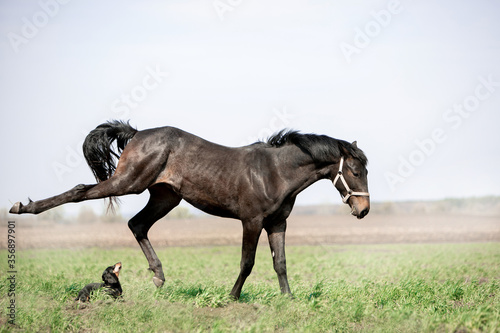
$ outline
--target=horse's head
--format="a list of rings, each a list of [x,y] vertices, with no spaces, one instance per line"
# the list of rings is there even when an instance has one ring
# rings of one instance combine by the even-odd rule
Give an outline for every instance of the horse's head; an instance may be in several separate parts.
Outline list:
[[[350,147],[354,152],[358,152],[360,154],[352,154],[347,150],[344,149],[345,156],[341,157],[338,163],[333,166],[332,175],[332,180],[334,185],[341,195],[343,202],[348,204],[351,208],[351,214],[360,219],[368,214],[370,207],[370,200],[368,190],[368,185],[367,176],[368,172],[366,168],[366,158],[362,152],[357,146],[356,142],[353,142]]]

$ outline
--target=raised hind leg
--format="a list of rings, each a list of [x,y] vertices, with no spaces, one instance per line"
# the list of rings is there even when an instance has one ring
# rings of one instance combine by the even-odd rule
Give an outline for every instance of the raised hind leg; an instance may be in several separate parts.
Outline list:
[[[274,269],[277,274],[281,291],[283,294],[287,294],[292,295],[289,286],[287,276],[286,262],[285,251],[285,242],[286,220],[285,220],[273,225],[266,228],[267,233],[272,255]]]
[[[140,186],[130,186],[130,183],[127,178],[123,177],[113,177],[97,184],[89,185],[79,184],[72,189],[59,195],[54,196],[49,198],[37,201],[30,201],[26,206],[19,202],[13,205],[13,206],[9,212],[13,214],[21,214],[26,213],[37,214],[66,203],[75,202],[79,202],[87,200],[98,199],[123,195],[128,194],[137,194],[143,192],[147,187],[148,183],[140,184],[136,184]]]
[[[157,287],[161,287],[164,283],[165,279],[161,263],[148,238],[148,232],[152,225],[179,204],[181,198],[164,184],[157,184],[148,189],[151,196],[146,206],[127,223],[129,227],[144,253],[149,264],[149,269],[154,272],[153,282]]]
[[[243,221],[243,231],[242,254],[240,266],[240,272],[236,282],[230,294],[230,295],[236,299],[239,299],[243,285],[245,281],[250,274],[254,265],[255,258],[259,237],[261,233],[262,229],[262,223],[253,223],[253,221]]]
[[[98,199],[123,195],[128,194],[137,194],[142,192],[150,185],[152,178],[150,174],[146,173],[138,173],[136,168],[130,168],[131,172],[121,173],[116,173],[110,178],[97,184],[87,185],[81,184],[76,186],[72,189],[61,194],[45,199],[37,201],[30,201],[26,206],[18,202],[11,208],[10,213],[15,214],[21,214],[26,213],[37,214],[69,202],[79,202],[87,200]]]
[[[81,184],[74,187],[74,188],[59,195],[51,197],[47,199],[37,201],[33,202],[30,198],[28,205],[24,205],[20,202],[15,203],[11,209],[10,209],[9,213],[14,214],[21,214],[26,213],[37,214],[66,203],[71,202],[76,202],[83,201],[88,190],[90,190],[98,184],[88,185]]]

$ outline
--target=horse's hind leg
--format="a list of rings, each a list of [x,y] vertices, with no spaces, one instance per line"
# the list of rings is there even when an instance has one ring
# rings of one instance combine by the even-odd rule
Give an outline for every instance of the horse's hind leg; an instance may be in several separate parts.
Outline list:
[[[89,185],[85,185],[81,184],[76,186],[72,189],[59,195],[49,198],[37,201],[30,201],[26,206],[18,202],[11,208],[10,213],[15,214],[21,214],[26,213],[37,214],[69,202],[79,202],[87,200],[97,199],[123,195],[128,194],[137,194],[142,192],[147,188],[148,184],[147,179],[142,178],[137,175],[131,174],[125,174],[119,175],[115,174],[109,179],[97,184]]]
[[[27,205],[23,205],[21,202],[17,202],[10,210],[9,213],[16,214],[21,214],[26,213],[37,214],[66,203],[71,202],[77,202],[85,200],[84,198],[87,191],[88,191],[98,184],[89,185],[85,185],[81,184],[74,187],[74,188],[59,195],[51,197],[46,199],[33,202],[31,199]]]
[[[167,214],[171,210],[178,205],[181,200],[181,198],[164,184],[157,184],[148,189],[151,196],[146,206],[127,223],[134,235],[145,255],[149,264],[149,269],[154,272],[153,282],[157,287],[161,287],[165,280],[161,262],[155,252],[148,238],[148,231],[155,222]]]

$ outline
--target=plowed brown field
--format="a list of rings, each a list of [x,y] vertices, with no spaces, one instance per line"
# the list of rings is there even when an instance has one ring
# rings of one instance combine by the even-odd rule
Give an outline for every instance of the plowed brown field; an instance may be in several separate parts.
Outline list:
[[[500,217],[427,215],[418,216],[412,215],[383,215],[371,214],[361,221],[349,216],[291,216],[288,221],[287,244],[292,245],[356,244],[371,243],[467,242],[500,242]],[[43,222],[30,222],[12,219],[16,222],[16,249],[46,248],[121,247],[138,246],[135,239],[125,223],[99,223],[84,225],[79,224],[67,225]],[[208,217],[180,220],[161,220],[151,228],[149,235],[154,247],[174,246],[241,245],[242,224],[237,220]],[[2,223],[0,230],[0,248],[6,248],[7,240],[7,223]],[[260,240],[265,241],[265,231]]]

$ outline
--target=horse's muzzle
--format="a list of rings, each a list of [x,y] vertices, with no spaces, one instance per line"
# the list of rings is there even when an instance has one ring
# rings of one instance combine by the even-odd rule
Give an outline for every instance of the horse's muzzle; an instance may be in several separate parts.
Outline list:
[[[359,219],[361,219],[365,217],[368,213],[370,209],[370,202],[369,197],[351,197],[348,202],[351,208],[351,214]]]
[[[369,211],[369,209],[365,209],[363,210],[357,215],[353,214],[359,219],[361,219],[367,215]]]

